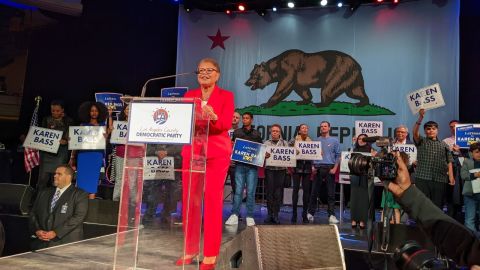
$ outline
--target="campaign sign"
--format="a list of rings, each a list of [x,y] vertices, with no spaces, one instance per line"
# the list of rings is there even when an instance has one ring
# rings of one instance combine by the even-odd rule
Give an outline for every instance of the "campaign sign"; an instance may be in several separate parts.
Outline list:
[[[23,145],[25,147],[39,150],[52,153],[57,153],[62,137],[63,131],[61,131],[33,126],[31,126],[28,133]]]
[[[409,157],[409,165],[410,165],[417,160],[417,149],[415,145],[413,144],[395,144],[392,146],[392,150],[406,153]]]
[[[431,85],[415,91],[411,93],[407,94],[407,100],[410,108],[413,114],[416,114],[421,109],[429,110],[444,106],[445,104],[441,91],[440,87],[438,83]]]
[[[127,121],[113,121],[113,129],[111,134],[110,143],[115,144],[125,144],[127,143],[128,123]]]
[[[174,167],[174,157],[164,157],[163,159],[159,160],[157,156],[147,156],[144,160],[144,180],[175,180]]]
[[[188,89],[188,87],[172,87],[168,88],[162,88],[161,91],[161,97],[174,97],[179,98],[184,97],[184,96]]]
[[[381,121],[355,121],[355,136],[357,136],[361,134],[365,134],[369,137],[374,136],[383,136],[383,122]]]
[[[236,139],[234,145],[231,157],[231,160],[249,164],[257,166],[262,167],[265,159],[266,145],[241,139]]]
[[[69,138],[70,138],[68,146],[68,150],[94,150],[105,149],[106,144],[105,135],[104,135],[106,131],[104,126],[69,126]]]
[[[104,92],[100,93],[95,93],[95,98],[97,102],[100,102],[104,104],[107,108],[112,107],[114,112],[121,112],[123,108],[123,103],[121,99],[123,95],[119,93],[115,93]]]
[[[459,146],[461,148],[469,148],[472,143],[480,141],[480,124],[458,124],[456,125],[455,126],[455,144]]]
[[[292,147],[284,147],[270,146],[266,146],[266,152],[270,154],[270,156],[269,157],[265,159],[265,165],[267,166],[282,167],[296,167],[296,149]]]
[[[194,104],[187,102],[170,103],[166,102],[155,101],[153,102],[132,102],[130,105],[130,112],[128,132],[128,142],[152,144],[190,144],[192,140],[192,130],[193,112]]]
[[[317,141],[311,141],[307,142],[301,141],[295,141],[295,147],[298,151],[297,158],[297,160],[321,160],[323,159],[321,151],[321,142]]]

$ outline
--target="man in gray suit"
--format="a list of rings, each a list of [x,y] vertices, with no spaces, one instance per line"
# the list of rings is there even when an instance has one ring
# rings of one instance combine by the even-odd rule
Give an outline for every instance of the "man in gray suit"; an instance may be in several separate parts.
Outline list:
[[[61,165],[56,168],[54,176],[54,187],[41,190],[36,199],[30,214],[30,230],[34,239],[32,242],[32,249],[39,249],[67,243],[82,240],[83,238],[83,222],[86,218],[88,207],[88,194],[72,185],[72,180],[74,172],[72,168],[68,165]]]

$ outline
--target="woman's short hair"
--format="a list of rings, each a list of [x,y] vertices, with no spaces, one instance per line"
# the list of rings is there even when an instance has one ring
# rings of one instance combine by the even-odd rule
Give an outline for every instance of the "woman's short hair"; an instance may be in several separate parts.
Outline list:
[[[215,68],[219,74],[220,72],[220,67],[218,63],[215,59],[211,58],[204,58],[198,62],[200,63],[198,64],[205,62],[210,63],[215,66]]]
[[[479,142],[475,142],[471,144],[469,148],[469,151],[472,152],[476,150],[480,150],[480,144]]]
[[[107,119],[108,115],[108,110],[106,106],[103,103],[90,101],[86,101],[80,105],[78,112],[79,119],[82,123],[86,123],[90,122],[90,110],[94,105],[97,109],[99,113],[98,118],[97,117],[98,122],[103,122]]]

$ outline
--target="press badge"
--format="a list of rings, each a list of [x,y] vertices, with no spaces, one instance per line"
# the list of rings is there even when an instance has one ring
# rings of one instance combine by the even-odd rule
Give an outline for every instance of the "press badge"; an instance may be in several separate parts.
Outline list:
[[[67,212],[68,207],[68,203],[64,203],[66,204],[62,205],[61,209],[61,213],[64,214]]]

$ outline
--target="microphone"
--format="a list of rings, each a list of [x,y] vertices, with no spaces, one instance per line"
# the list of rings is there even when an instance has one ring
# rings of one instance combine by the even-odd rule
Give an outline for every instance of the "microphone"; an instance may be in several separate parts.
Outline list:
[[[142,88],[141,97],[145,97],[146,89],[147,84],[151,82],[152,81],[160,80],[177,77],[180,76],[195,74],[199,74],[198,71],[193,71],[195,72],[190,72],[182,73],[171,75],[159,77],[152,78],[146,81]]]

